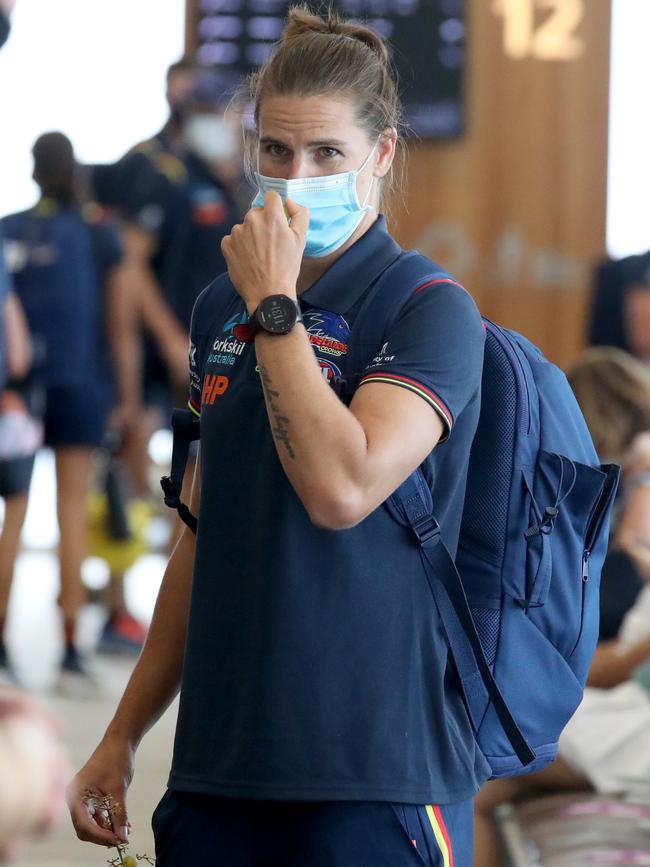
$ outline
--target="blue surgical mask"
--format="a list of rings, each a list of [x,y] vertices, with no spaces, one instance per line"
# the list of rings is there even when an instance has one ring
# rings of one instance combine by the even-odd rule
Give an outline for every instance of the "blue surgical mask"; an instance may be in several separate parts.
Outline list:
[[[318,258],[329,255],[338,249],[349,239],[372,206],[367,204],[374,181],[374,177],[364,203],[360,203],[357,193],[357,177],[367,166],[376,149],[376,144],[359,170],[317,177],[286,179],[263,176],[258,171],[255,175],[259,190],[251,207],[263,207],[265,194],[270,191],[278,192],[283,200],[290,198],[298,204],[309,209],[310,216],[304,256]]]

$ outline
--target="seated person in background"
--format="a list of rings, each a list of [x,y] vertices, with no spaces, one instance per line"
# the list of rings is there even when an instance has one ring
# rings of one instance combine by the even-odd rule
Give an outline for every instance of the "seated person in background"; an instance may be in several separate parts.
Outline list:
[[[611,527],[610,548],[603,570],[601,593],[601,632],[583,701],[560,738],[558,759],[546,769],[532,774],[487,782],[475,800],[475,867],[498,867],[502,862],[499,840],[491,815],[500,803],[517,801],[536,794],[562,791],[594,789],[605,794],[638,792],[644,779],[650,790],[650,692],[643,685],[650,662],[650,369],[627,353],[614,347],[595,347],[587,350],[568,376],[588,426],[601,461],[621,464],[622,478]]]
[[[625,350],[643,360],[650,358],[650,251],[642,254],[632,255],[616,261],[605,261],[599,264],[595,271],[588,332],[588,343],[593,346],[610,346]]]

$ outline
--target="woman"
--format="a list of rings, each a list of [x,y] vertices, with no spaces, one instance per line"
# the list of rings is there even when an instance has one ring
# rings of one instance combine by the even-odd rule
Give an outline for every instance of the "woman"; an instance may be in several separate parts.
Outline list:
[[[584,699],[560,738],[558,759],[543,771],[520,777],[489,782],[476,798],[476,863],[477,867],[498,867],[502,862],[497,834],[492,821],[492,812],[498,804],[548,792],[593,789],[602,794],[647,794],[650,777],[650,692],[643,684],[650,673],[650,451],[650,374],[646,366],[624,351],[613,347],[594,347],[587,350],[568,376],[601,460],[621,464],[622,476],[611,531],[609,552],[602,571],[599,643],[590,669]]]
[[[453,547],[457,539],[470,446],[477,422],[484,338],[480,317],[470,297],[450,277],[404,288],[404,304],[381,344],[367,347],[365,371],[348,409],[330,386],[345,360],[352,321],[387,262],[401,256],[377,210],[394,161],[401,113],[385,45],[374,32],[331,15],[325,20],[296,8],[270,61],[253,77],[259,194],[243,222],[222,243],[229,270],[202,293],[194,309],[190,351],[191,407],[201,418],[201,449],[192,498],[192,511],[200,510],[198,536],[184,532],[169,562],[146,645],[117,712],[100,745],[70,786],[69,804],[79,838],[109,845],[127,837],[125,798],[137,743],[181,689],[181,702],[169,788],[153,816],[158,867],[193,858],[202,864],[334,867],[471,863],[472,797],[488,773],[452,676],[446,676],[447,648],[415,545],[383,504],[404,479],[423,463],[443,532]],[[109,793],[119,806],[109,828],[104,828],[87,792]]]
[[[44,443],[55,451],[60,577],[59,605],[63,620],[64,648],[58,684],[64,691],[78,695],[96,692],[97,681],[78,648],[76,629],[79,612],[86,594],[81,577],[81,565],[87,553],[87,502],[92,470],[92,452],[102,442],[112,401],[111,380],[115,373],[116,423],[123,424],[135,411],[137,356],[133,348],[131,304],[128,290],[121,276],[122,249],[116,227],[97,206],[85,205],[80,191],[79,170],[70,141],[62,133],[44,133],[34,144],[34,177],[41,190],[41,199],[32,209],[3,218],[2,225],[12,283],[24,309],[34,344],[34,361],[25,389],[42,395]],[[4,642],[4,626],[18,541],[26,509],[26,496],[8,531],[12,537],[1,540],[5,556],[0,573],[0,641]]]

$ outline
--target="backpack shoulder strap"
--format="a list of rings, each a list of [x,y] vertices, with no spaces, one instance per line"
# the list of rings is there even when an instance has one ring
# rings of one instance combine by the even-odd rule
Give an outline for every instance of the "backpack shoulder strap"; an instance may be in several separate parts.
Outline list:
[[[401,513],[412,530],[419,546],[426,578],[442,621],[449,646],[461,684],[468,712],[476,732],[487,707],[487,699],[491,700],[505,734],[523,766],[530,764],[535,756],[513,717],[497,684],[485,655],[469,606],[461,578],[452,556],[441,537],[439,526],[421,490],[419,474],[416,470],[392,496],[401,508]]]
[[[165,505],[178,511],[180,518],[190,529],[195,535],[197,531],[198,520],[191,512],[187,505],[181,501],[182,484],[187,464],[191,443],[200,438],[200,419],[193,414],[189,409],[174,409],[172,415],[172,426],[173,438],[172,457],[170,475],[162,477],[160,481],[164,496]]]

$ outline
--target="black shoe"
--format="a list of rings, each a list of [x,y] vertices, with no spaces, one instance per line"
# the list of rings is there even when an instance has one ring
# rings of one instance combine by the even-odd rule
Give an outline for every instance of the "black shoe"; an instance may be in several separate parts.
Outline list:
[[[60,667],[60,671],[56,689],[60,693],[71,698],[93,698],[99,695],[99,686],[96,674],[86,658],[82,656],[74,645],[67,643]]]

